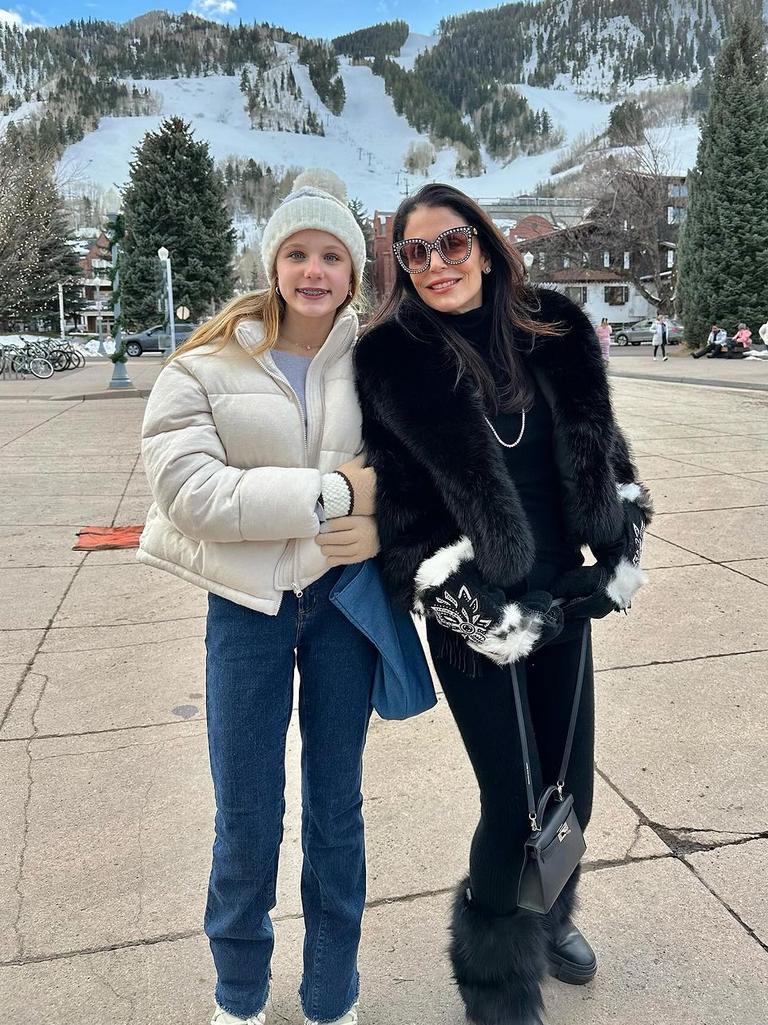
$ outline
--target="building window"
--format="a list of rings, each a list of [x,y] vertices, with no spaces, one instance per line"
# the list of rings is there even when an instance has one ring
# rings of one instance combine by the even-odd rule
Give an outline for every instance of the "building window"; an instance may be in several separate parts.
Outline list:
[[[614,306],[626,305],[629,301],[629,288],[625,285],[604,286],[604,300],[607,305]]]
[[[630,252],[625,251],[623,255],[623,270],[630,270]]]
[[[564,256],[563,259],[563,268],[566,269],[570,268],[571,264],[571,261],[569,256]]]
[[[603,251],[603,264],[604,268],[610,268],[610,251]]]
[[[670,248],[667,252],[667,268],[671,268],[674,267],[675,261],[675,251]]]
[[[546,268],[546,256],[544,252],[540,252],[538,255],[538,264],[539,270],[544,271]]]
[[[688,189],[687,184],[683,183],[684,184],[671,184],[669,190],[669,196],[672,198],[687,198],[688,194]]]
[[[564,291],[566,296],[579,305],[585,305],[588,297],[588,291],[586,286],[567,286]]]
[[[667,219],[669,225],[676,225],[681,223],[684,217],[683,207],[675,206],[667,206]]]

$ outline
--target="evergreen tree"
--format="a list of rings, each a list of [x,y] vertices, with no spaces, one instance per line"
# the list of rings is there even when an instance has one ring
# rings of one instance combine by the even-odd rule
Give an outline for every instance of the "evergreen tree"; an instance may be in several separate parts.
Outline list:
[[[67,239],[69,228],[53,179],[52,168],[36,154],[20,150],[6,140],[0,146],[0,178],[4,182],[0,194],[0,325],[7,327],[16,322],[26,323],[33,317],[41,316],[53,323],[58,323],[58,284],[64,285],[65,312],[71,312],[80,306],[79,279],[81,272],[77,256]]]
[[[768,314],[768,262],[765,251],[765,227],[768,222],[768,94],[764,25],[759,4],[753,0],[742,0],[734,14],[731,31],[716,61],[710,106],[702,121],[696,167],[689,177],[689,207],[680,245],[678,298],[688,340],[697,342],[704,338],[714,319],[733,331],[739,321],[744,321],[755,331]]]
[[[232,295],[235,236],[225,205],[225,190],[221,174],[216,171],[206,143],[195,141],[188,124],[176,116],[163,122],[157,132],[146,133],[131,165],[129,183],[124,192],[125,239],[123,260],[121,264],[123,313],[127,326],[143,327],[157,320],[157,250],[163,245],[171,255],[175,304],[189,306],[193,320],[210,310],[212,301],[221,302]]]

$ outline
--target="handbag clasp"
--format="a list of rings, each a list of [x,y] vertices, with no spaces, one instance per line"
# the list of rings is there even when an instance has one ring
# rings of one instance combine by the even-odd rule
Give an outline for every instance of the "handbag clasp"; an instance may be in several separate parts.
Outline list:
[[[532,832],[539,832],[540,828],[538,824],[537,817],[535,813],[529,813],[529,818]]]

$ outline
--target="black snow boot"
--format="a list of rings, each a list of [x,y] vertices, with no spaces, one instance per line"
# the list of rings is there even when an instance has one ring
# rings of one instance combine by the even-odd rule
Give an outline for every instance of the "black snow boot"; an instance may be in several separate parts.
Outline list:
[[[585,984],[593,979],[597,971],[597,957],[588,942],[573,923],[572,916],[576,902],[576,893],[581,870],[580,865],[568,881],[560,895],[545,919],[548,938],[548,957],[550,974],[561,981],[575,985]]]
[[[496,914],[479,906],[473,899],[468,878],[460,884],[454,900],[451,927],[450,955],[454,977],[465,1005],[467,1018],[474,1025],[542,1025],[541,1014],[543,1008],[541,981],[547,969],[548,938],[544,916],[522,909],[506,914]]]

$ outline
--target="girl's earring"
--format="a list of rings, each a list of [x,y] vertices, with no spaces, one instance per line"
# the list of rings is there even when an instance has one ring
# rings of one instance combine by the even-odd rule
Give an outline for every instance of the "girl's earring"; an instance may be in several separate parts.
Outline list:
[[[491,267],[492,266],[488,265],[487,266],[483,268],[483,273],[488,274],[491,272]]]
[[[275,286],[275,291],[276,295],[282,298],[282,295],[279,288],[279,285],[276,281]]]
[[[348,298],[352,298],[353,294],[353,292],[351,288],[348,291]]]

